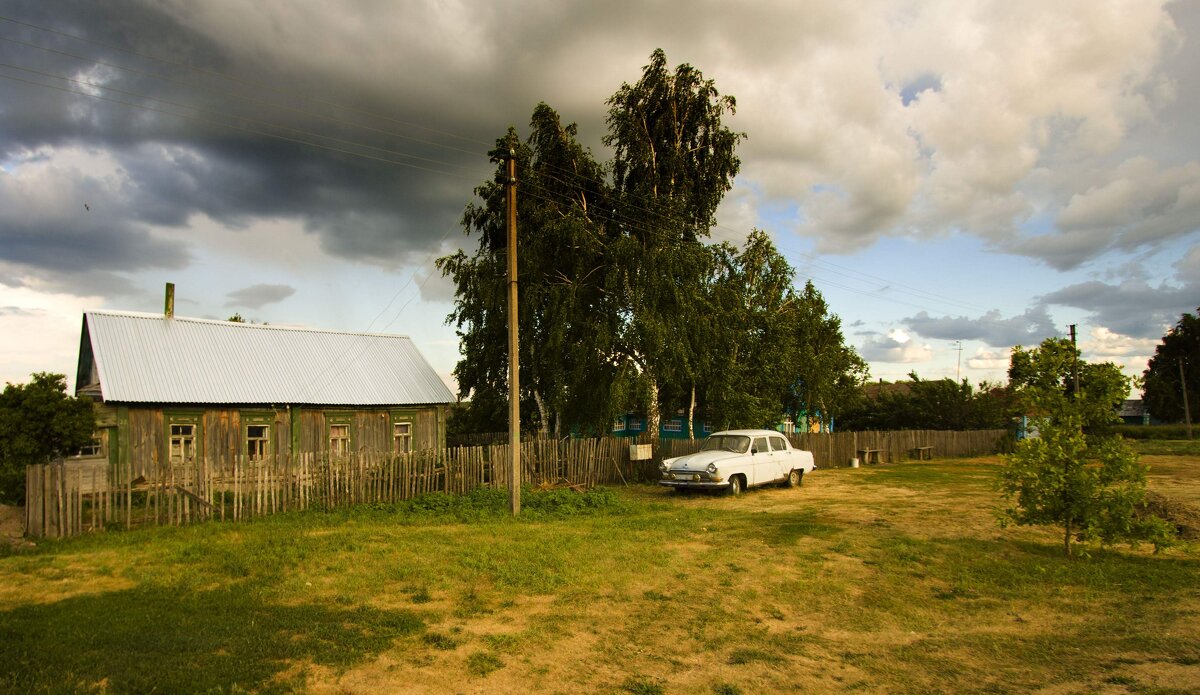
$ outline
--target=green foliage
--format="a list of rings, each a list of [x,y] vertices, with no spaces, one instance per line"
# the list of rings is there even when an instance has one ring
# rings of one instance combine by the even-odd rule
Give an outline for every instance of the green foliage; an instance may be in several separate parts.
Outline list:
[[[822,294],[809,282],[799,294],[793,286],[795,272],[765,233],[754,229],[740,251],[727,243],[712,247],[715,268],[702,296],[703,314],[697,325],[704,329],[696,344],[704,368],[690,380],[699,386],[702,417],[718,428],[733,426],[774,426],[783,414],[837,417],[848,392],[856,391],[868,372],[865,362],[844,342],[838,317],[830,314]]]
[[[1118,542],[1150,541],[1158,549],[1170,543],[1169,527],[1160,518],[1136,516],[1135,509],[1146,497],[1146,469],[1135,452],[1110,430],[1115,419],[1114,402],[1121,399],[1129,386],[1114,364],[1078,364],[1078,354],[1068,341],[1049,339],[1039,348],[1027,351],[1017,348],[1013,353],[1009,377],[1018,385],[1020,401],[1030,408],[1040,437],[1019,441],[1014,454],[1007,456],[999,485],[1011,504],[1001,512],[1001,523],[1062,526],[1064,554],[1072,555],[1072,542],[1107,545]],[[1074,390],[1073,370],[1078,370],[1080,389]]]
[[[33,374],[29,383],[22,385],[7,384],[0,396],[0,501],[15,504],[22,504],[24,500],[24,474],[25,466],[68,455],[91,441],[95,428],[95,416],[92,402],[66,395],[66,376],[42,372]]]
[[[1120,421],[1116,411],[1129,393],[1129,380],[1114,363],[1087,363],[1082,361],[1078,349],[1067,339],[1046,339],[1038,348],[1026,350],[1019,346],[1013,349],[1009,371],[1010,385],[1018,391],[1020,404],[1027,414],[1055,417],[1070,405],[1070,410],[1082,418],[1082,425],[1087,432],[1097,434],[1112,431],[1112,427]],[[1075,392],[1075,378],[1077,370],[1079,393]]]
[[[1200,406],[1200,325],[1200,317],[1185,312],[1178,323],[1162,339],[1143,374],[1143,395],[1146,406],[1152,416],[1160,421],[1171,422],[1183,422],[1185,413],[1183,390],[1181,386],[1181,370],[1193,419]]]
[[[409,515],[415,518],[438,519],[451,519],[464,522],[505,518],[510,516],[508,490],[496,487],[481,487],[461,495],[437,492],[419,495],[403,502],[375,505],[376,509],[390,513]],[[522,515],[532,519],[556,519],[620,509],[619,499],[613,491],[599,486],[580,493],[570,489],[540,489],[524,486],[522,490]]]
[[[1003,429],[1010,427],[1011,418],[1020,413],[1013,392],[1007,387],[983,382],[976,391],[966,380],[957,383],[950,379],[923,380],[915,373],[911,373],[909,382],[871,386],[872,394],[854,399],[839,420],[839,427],[844,430],[894,430],[915,429],[948,430]]]

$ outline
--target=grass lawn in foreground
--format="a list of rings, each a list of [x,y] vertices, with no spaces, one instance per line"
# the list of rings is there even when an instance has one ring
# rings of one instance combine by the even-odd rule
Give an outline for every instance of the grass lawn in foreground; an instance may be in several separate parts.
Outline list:
[[[588,493],[557,491],[526,496],[523,518],[507,519],[505,491],[484,492],[462,500],[434,497],[401,507],[283,515],[251,523],[138,530],[51,543],[0,557],[0,692],[454,692],[753,693],[776,691],[1138,693],[1200,692],[1200,547],[1187,543],[1155,556],[1149,548],[1096,550],[1088,558],[1064,559],[1057,529],[1001,529],[995,524],[997,459],[971,459],[814,471],[800,489],[755,490],[738,498],[677,494],[649,485]],[[1200,505],[1200,458],[1151,456],[1151,487]]]

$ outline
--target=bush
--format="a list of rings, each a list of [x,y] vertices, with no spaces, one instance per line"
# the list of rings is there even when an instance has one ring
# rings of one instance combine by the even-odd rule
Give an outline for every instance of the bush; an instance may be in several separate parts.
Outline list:
[[[1114,428],[1115,432],[1130,440],[1187,440],[1187,426],[1182,424],[1174,424],[1172,425],[1121,425]],[[1200,427],[1193,426],[1194,435]]]

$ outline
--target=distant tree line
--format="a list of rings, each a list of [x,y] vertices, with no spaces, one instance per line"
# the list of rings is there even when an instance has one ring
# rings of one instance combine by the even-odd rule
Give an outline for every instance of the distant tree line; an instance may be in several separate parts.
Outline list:
[[[958,382],[951,379],[923,380],[914,372],[909,374],[909,381],[880,383],[867,385],[847,406],[835,425],[842,430],[876,430],[881,431],[915,429],[944,430],[1000,429],[1011,428],[1013,417],[1020,414],[1020,407],[1012,389],[1007,386],[985,382],[974,388],[965,380]]]
[[[663,412],[719,427],[773,425],[785,414],[836,416],[866,377],[866,365],[844,341],[840,323],[811,282],[797,290],[794,271],[763,231],[750,231],[743,244],[708,243],[717,208],[741,166],[735,148],[746,135],[727,129],[722,120],[737,104],[689,64],[669,69],[663,51],[657,50],[635,84],[624,84],[608,101],[606,145],[613,158],[603,165],[577,139],[577,130],[543,102],[534,109],[526,140],[510,127],[490,154],[497,167],[491,179],[478,187],[461,220],[465,231],[479,240],[474,253],[458,252],[438,259],[438,268],[456,284],[455,307],[448,320],[460,335],[462,356],[454,372],[468,407],[457,410],[452,427],[461,432],[497,431],[507,428],[508,383],[505,216],[506,157],[515,156],[518,202],[520,367],[523,428],[563,434],[573,431],[608,431],[615,416],[634,411],[647,415],[647,430],[656,433]]]

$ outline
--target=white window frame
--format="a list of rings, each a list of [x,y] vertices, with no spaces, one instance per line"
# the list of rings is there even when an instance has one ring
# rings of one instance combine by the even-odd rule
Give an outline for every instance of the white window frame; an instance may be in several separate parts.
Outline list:
[[[246,434],[247,456],[248,460],[253,461],[258,461],[266,458],[270,450],[270,425],[263,423],[252,423],[246,425]],[[261,431],[258,436],[254,436],[251,431],[259,428]]]
[[[411,420],[397,420],[392,422],[393,453],[402,454],[412,453],[413,433],[413,424]],[[405,428],[402,434],[401,428]]]
[[[196,458],[196,436],[198,427],[195,423],[173,422],[169,424],[168,451],[168,461],[173,464],[194,462]]]
[[[351,428],[349,423],[345,422],[337,422],[328,424],[329,436],[329,453],[330,457],[348,457],[351,452]]]

